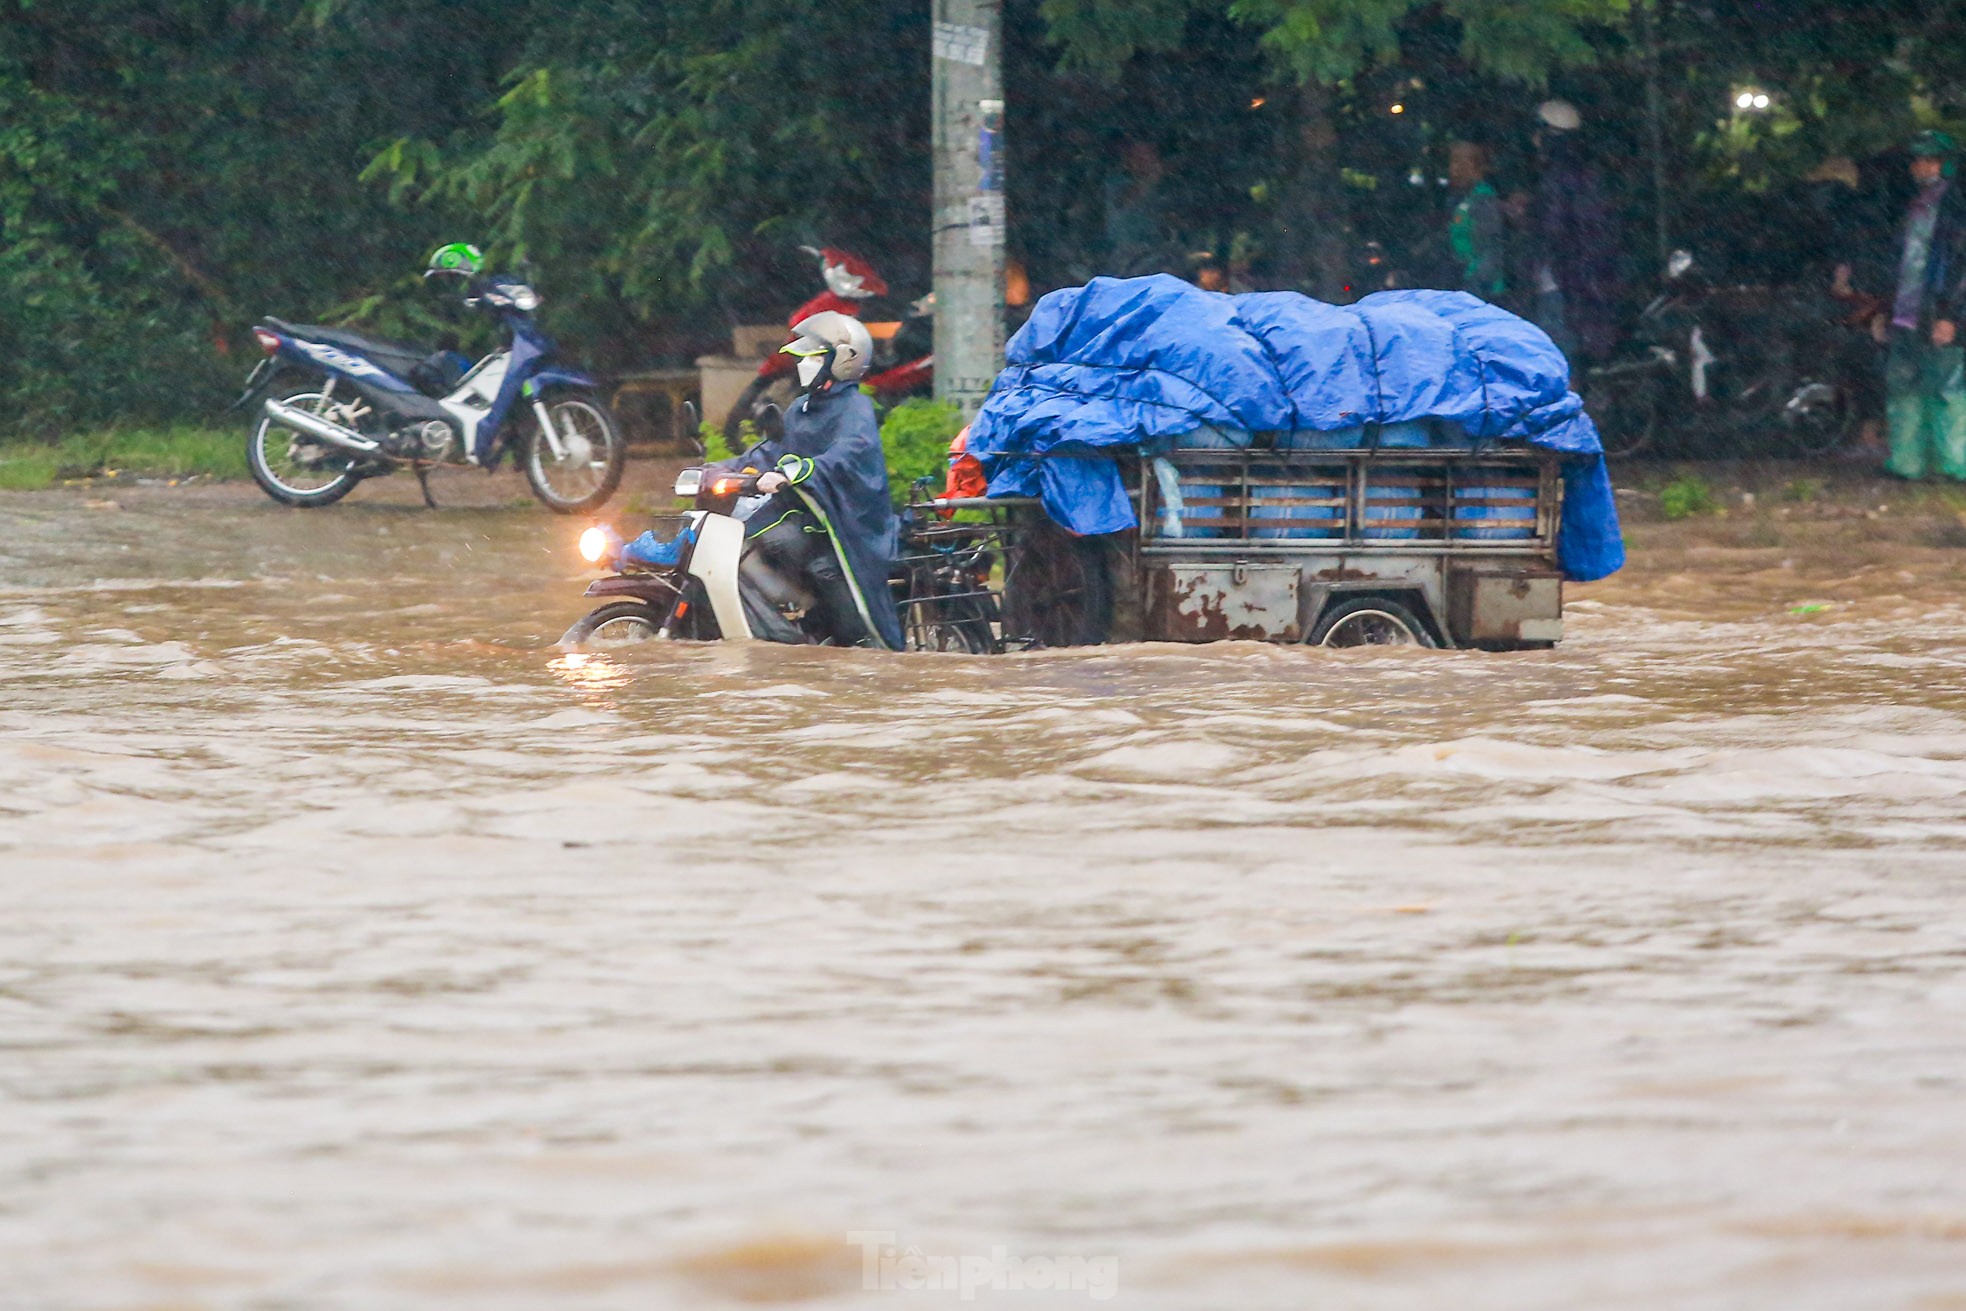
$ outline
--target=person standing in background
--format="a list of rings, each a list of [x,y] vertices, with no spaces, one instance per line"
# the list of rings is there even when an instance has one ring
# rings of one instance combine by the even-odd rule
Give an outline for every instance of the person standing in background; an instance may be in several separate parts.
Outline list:
[[[1966,480],[1966,352],[1959,341],[1958,316],[1966,270],[1966,207],[1953,180],[1958,150],[1953,138],[1942,132],[1926,131],[1913,141],[1911,170],[1918,189],[1903,223],[1896,289],[1891,309],[1873,323],[1877,340],[1888,347],[1885,373],[1890,452],[1885,471],[1906,479],[1922,479],[1932,472],[1957,480]]]
[[[1120,171],[1109,175],[1105,187],[1105,233],[1108,263],[1104,271],[1115,276],[1140,276],[1179,268],[1183,260],[1174,243],[1161,188],[1167,170],[1158,148],[1147,140],[1126,140],[1119,152]]]
[[[1787,238],[1775,276],[1827,297],[1824,315],[1827,333],[1808,343],[1826,359],[1836,381],[1847,389],[1858,436],[1848,455],[1874,464],[1884,457],[1885,396],[1878,352],[1867,330],[1886,299],[1877,293],[1893,283],[1894,208],[1880,196],[1866,195],[1860,166],[1846,155],[1824,158],[1781,203],[1778,211],[1790,219],[1781,229]]]
[[[1473,142],[1457,141],[1450,146],[1449,181],[1458,199],[1449,226],[1449,242],[1462,289],[1490,301],[1499,301],[1508,294],[1506,225],[1501,198],[1488,180],[1489,158],[1486,146]]]
[[[1523,290],[1530,318],[1546,331],[1574,364],[1608,355],[1617,341],[1616,313],[1621,289],[1621,244],[1618,224],[1607,198],[1602,174],[1586,157],[1581,138],[1582,117],[1568,101],[1547,101],[1538,111],[1539,127],[1534,137],[1541,169],[1529,215],[1529,270],[1534,282]]]

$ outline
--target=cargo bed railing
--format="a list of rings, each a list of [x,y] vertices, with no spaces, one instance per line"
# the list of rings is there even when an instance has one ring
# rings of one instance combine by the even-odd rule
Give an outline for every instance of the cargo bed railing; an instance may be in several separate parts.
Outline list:
[[[1291,452],[1182,449],[1141,463],[1142,551],[1222,552],[1395,551],[1514,554],[1549,551],[1556,540],[1562,505],[1561,456],[1544,453],[1436,449]]]

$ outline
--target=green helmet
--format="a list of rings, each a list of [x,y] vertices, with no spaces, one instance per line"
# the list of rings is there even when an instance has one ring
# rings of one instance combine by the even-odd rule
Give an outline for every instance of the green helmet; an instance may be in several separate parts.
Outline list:
[[[1958,144],[1950,134],[1936,129],[1920,132],[1910,143],[1908,149],[1915,158],[1949,158],[1958,154]]]
[[[430,256],[425,277],[443,274],[454,274],[467,277],[474,276],[483,269],[483,253],[475,246],[467,243],[455,242],[440,247]]]

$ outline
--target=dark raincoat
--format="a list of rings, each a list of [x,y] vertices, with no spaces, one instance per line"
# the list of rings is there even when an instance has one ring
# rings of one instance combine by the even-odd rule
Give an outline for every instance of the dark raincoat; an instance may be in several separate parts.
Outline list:
[[[1608,354],[1616,344],[1618,332],[1617,308],[1622,295],[1621,240],[1620,225],[1600,171],[1586,159],[1581,144],[1566,134],[1549,141],[1534,209],[1533,259],[1546,265],[1563,297],[1565,319],[1587,355],[1598,357]],[[1534,281],[1524,291],[1535,292]]]
[[[898,552],[899,523],[892,506],[885,460],[872,403],[857,388],[836,383],[823,392],[809,394],[794,401],[784,416],[783,435],[759,444],[731,465],[780,470],[792,483],[783,496],[793,496],[826,530],[847,575],[861,619],[889,650],[903,649],[902,625],[887,582]]]

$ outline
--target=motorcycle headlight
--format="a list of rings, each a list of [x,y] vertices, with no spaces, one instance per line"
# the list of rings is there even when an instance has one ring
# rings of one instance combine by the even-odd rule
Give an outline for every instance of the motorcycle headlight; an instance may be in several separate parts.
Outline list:
[[[520,286],[513,289],[510,294],[511,301],[514,307],[523,312],[532,312],[540,306],[542,299],[536,291],[528,286]]]
[[[674,485],[674,494],[679,497],[695,498],[699,493],[702,485],[703,470],[699,467],[681,470]]]
[[[579,540],[579,551],[583,558],[590,563],[599,564],[609,552],[609,535],[602,527],[594,526],[585,530]]]

